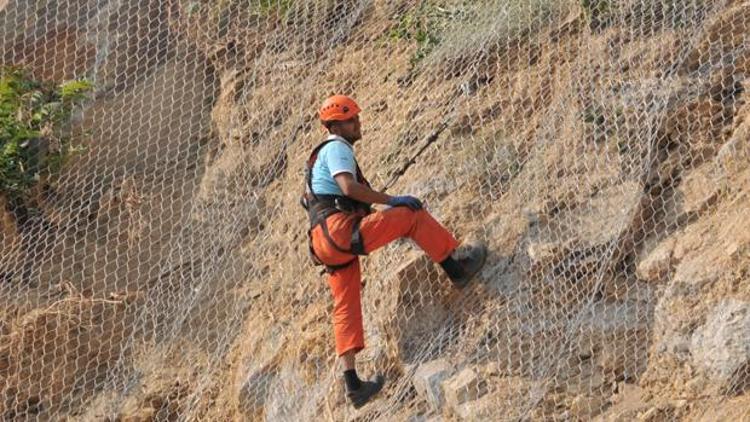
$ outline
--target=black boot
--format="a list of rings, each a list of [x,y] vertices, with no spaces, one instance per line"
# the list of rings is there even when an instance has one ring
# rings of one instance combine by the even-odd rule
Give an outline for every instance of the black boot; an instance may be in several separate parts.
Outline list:
[[[447,271],[450,278],[457,288],[462,288],[466,286],[482,268],[486,260],[487,250],[484,244],[477,242],[473,242],[462,246],[454,252],[451,258],[460,269],[459,271],[453,270]]]
[[[353,390],[347,390],[347,397],[352,403],[355,408],[360,408],[381,390],[384,384],[384,377],[381,375],[377,375],[373,381],[361,381],[359,389]]]

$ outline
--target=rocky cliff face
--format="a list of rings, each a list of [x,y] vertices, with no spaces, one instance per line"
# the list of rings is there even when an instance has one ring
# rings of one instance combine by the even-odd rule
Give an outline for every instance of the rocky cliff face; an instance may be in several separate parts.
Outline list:
[[[689,1],[677,12],[663,2],[622,2],[619,9],[584,9],[581,2],[531,2],[518,8],[444,1],[431,8],[406,1],[227,2],[43,1],[34,4],[9,0],[0,11],[3,63],[24,64],[39,78],[91,77],[98,93],[76,121],[79,129],[91,131],[91,143],[41,198],[41,213],[24,227],[15,223],[11,209],[2,215],[3,279],[0,318],[0,414],[12,418],[30,417],[137,420],[208,419],[460,419],[735,420],[750,416],[750,232],[745,221],[750,213],[750,110],[743,99],[749,62],[750,6],[742,1]],[[409,242],[399,242],[366,259],[363,298],[368,348],[360,355],[361,372],[385,371],[390,382],[378,401],[356,412],[346,407],[334,362],[328,287],[306,258],[306,217],[297,204],[303,160],[323,135],[312,111],[330,92],[350,92],[364,105],[365,140],[356,146],[360,163],[379,187],[443,120],[449,128],[392,189],[425,198],[432,212],[461,238],[482,237],[493,251],[478,284],[458,293]]]

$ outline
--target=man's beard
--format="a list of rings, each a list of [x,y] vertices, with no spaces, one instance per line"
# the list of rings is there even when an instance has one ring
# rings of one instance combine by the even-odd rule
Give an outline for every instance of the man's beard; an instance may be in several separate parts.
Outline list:
[[[360,140],[361,140],[361,136],[356,137],[354,136],[350,137],[347,137],[345,138],[349,143],[353,145]]]

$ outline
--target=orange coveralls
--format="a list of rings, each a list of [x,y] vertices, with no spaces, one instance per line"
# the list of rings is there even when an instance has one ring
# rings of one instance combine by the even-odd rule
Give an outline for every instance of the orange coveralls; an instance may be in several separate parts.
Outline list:
[[[405,206],[401,206],[374,212],[361,220],[360,229],[365,252],[369,253],[397,239],[404,237],[411,238],[436,263],[442,262],[458,247],[458,241],[425,210],[414,211]],[[365,348],[361,306],[361,269],[358,257],[348,266],[329,275],[328,280],[334,299],[334,309],[333,318],[336,350],[338,357],[353,349],[355,353]],[[340,247],[346,250],[350,248],[355,215],[336,213],[326,219],[331,239]],[[319,259],[329,265],[339,265],[352,260],[353,255],[340,252],[331,246],[323,234],[321,226],[317,225],[312,232],[312,242],[314,250]]]

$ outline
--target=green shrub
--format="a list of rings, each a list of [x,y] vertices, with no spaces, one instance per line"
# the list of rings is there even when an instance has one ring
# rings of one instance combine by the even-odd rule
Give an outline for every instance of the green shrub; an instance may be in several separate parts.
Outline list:
[[[13,67],[1,67],[0,72],[0,193],[14,202],[26,200],[31,188],[45,178],[57,172],[70,156],[80,150],[80,146],[75,145],[69,133],[69,121],[74,108],[84,100],[92,88],[92,84],[85,80],[75,80],[56,85],[52,83],[35,81],[29,78],[21,69]]]
[[[440,30],[445,26],[446,22],[455,17],[456,10],[444,8],[433,2],[427,1],[422,1],[416,8],[409,10],[397,17],[398,21],[395,26],[388,31],[387,36],[390,40],[395,41],[403,40],[415,42],[417,47],[416,50],[410,60],[410,63],[413,67],[430,54],[433,49],[441,42]]]

